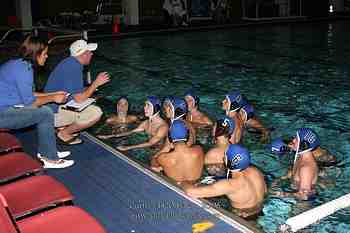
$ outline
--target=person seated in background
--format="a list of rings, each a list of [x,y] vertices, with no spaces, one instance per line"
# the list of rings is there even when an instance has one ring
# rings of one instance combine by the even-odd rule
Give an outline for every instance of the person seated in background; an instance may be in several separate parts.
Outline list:
[[[222,103],[223,108],[226,112],[226,115],[234,119],[237,127],[231,139],[231,143],[239,143],[242,139],[244,127],[256,129],[257,131],[261,132],[262,136],[262,142],[266,142],[269,140],[270,130],[262,125],[260,121],[256,116],[253,106],[238,92],[232,92],[234,93],[227,94],[224,99]]]
[[[185,98],[188,108],[188,112],[186,116],[186,120],[192,123],[195,128],[204,127],[213,125],[213,123],[208,116],[199,110],[199,104],[200,100],[198,96],[196,96],[193,92],[189,91],[185,93]]]
[[[251,156],[247,149],[240,145],[236,144],[230,144],[225,152],[225,164],[227,171],[226,179],[222,179],[209,185],[197,186],[189,185],[187,184],[183,185],[184,190],[187,195],[194,198],[203,198],[223,196],[223,195],[227,196],[231,204],[233,213],[247,220],[256,220],[262,211],[264,198],[267,191],[267,189],[263,174],[255,167],[250,166]]]
[[[204,162],[204,153],[201,147],[197,145],[188,146],[186,142],[189,138],[189,130],[186,125],[184,121],[180,120],[174,120],[171,125],[169,131],[168,137],[169,141],[172,145],[173,150],[163,153],[159,154],[159,156],[152,158],[151,163],[151,169],[157,172],[164,171],[165,175],[171,178],[180,184],[187,183],[193,183],[197,181],[200,177],[202,173]]]
[[[119,133],[123,132],[128,129],[128,125],[131,124],[135,123],[139,120],[137,116],[128,114],[129,107],[129,103],[127,98],[126,96],[122,96],[117,100],[116,105],[116,112],[106,119],[106,124],[112,126],[113,130],[114,133],[109,135],[97,135],[98,138],[102,139],[106,139],[115,137],[115,133]]]
[[[0,127],[8,129],[20,129],[35,125],[37,130],[38,138],[38,143],[37,156],[44,164],[44,168],[63,168],[68,167],[74,164],[74,160],[67,160],[61,159],[70,155],[70,151],[60,152],[57,151],[54,124],[54,115],[50,108],[42,105],[49,103],[62,103],[66,102],[66,93],[61,91],[50,93],[41,93],[33,92],[33,82],[34,70],[40,66],[44,66],[48,56],[48,44],[38,37],[28,36],[20,47],[18,57],[10,60],[0,66]]]
[[[289,170],[286,176],[281,177],[280,179],[273,182],[273,186],[270,192],[273,195],[280,197],[294,197],[301,200],[311,200],[315,198],[316,192],[315,188],[318,176],[318,167],[314,157],[313,151],[320,146],[320,141],[316,133],[312,129],[308,128],[301,128],[297,130],[296,135],[288,144],[288,147],[295,152],[293,168]],[[290,192],[278,191],[274,190],[280,181],[285,179],[291,179],[291,186],[296,192]],[[275,145],[272,151],[282,150],[283,148],[278,149]]]
[[[184,122],[189,130],[189,137],[186,143],[189,147],[190,146],[196,143],[196,132],[192,124],[185,119],[187,111],[187,105],[184,99],[176,97],[170,96],[169,96],[163,100],[163,108],[164,114],[168,121],[168,125],[170,126],[174,120],[180,120]],[[164,144],[160,150],[154,155],[152,156],[156,158],[159,154],[166,152],[168,152],[172,149],[172,145],[167,138]]]
[[[45,87],[45,92],[50,92],[62,90],[70,94],[69,100],[74,99],[75,102],[82,103],[92,96],[96,89],[101,86],[110,81],[109,75],[105,72],[99,73],[91,85],[84,89],[83,74],[83,66],[90,64],[93,55],[92,51],[97,50],[97,43],[88,43],[83,40],[77,40],[70,45],[70,56],[61,61],[54,69],[51,73]],[[74,136],[74,134],[92,126],[93,125],[98,122],[102,115],[102,110],[96,105],[92,104],[79,112],[65,109],[64,105],[56,104],[51,104],[49,105],[55,113],[55,127],[62,128],[58,131],[57,136],[59,143],[67,145],[74,145],[83,142],[79,138]]]
[[[235,125],[234,121],[226,116],[216,121],[213,130],[213,136],[215,147],[210,149],[205,156],[205,164],[209,175],[221,177],[226,175],[226,171],[225,167],[223,163],[225,155],[225,152],[230,144],[229,140],[231,135],[234,131]]]
[[[140,148],[145,148],[157,145],[164,143],[166,137],[168,132],[168,125],[160,116],[160,110],[161,106],[160,102],[158,98],[154,96],[149,96],[145,102],[144,107],[144,114],[148,119],[140,123],[140,125],[133,130],[114,135],[114,137],[122,137],[131,135],[135,133],[139,133],[146,132],[150,137],[148,141],[140,144],[125,146],[118,146],[117,149],[123,151]]]

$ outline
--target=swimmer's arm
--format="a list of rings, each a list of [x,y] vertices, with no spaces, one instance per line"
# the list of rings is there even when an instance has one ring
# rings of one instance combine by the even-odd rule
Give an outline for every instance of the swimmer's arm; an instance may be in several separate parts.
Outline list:
[[[286,180],[291,178],[292,176],[292,169],[288,169],[288,170],[287,174],[276,179],[272,182],[271,187],[272,189],[276,187],[277,186],[279,186],[279,184],[282,180]]]
[[[166,166],[170,167],[171,164],[169,164],[170,162],[168,158],[167,157],[166,153],[161,153],[163,154],[160,154],[156,157],[152,159],[152,163],[153,162],[151,169],[157,172],[158,172],[162,171],[164,166]]]
[[[158,156],[162,153],[164,153],[168,152],[172,149],[172,145],[169,141],[168,137],[167,136],[165,142],[162,147],[153,157],[157,157]]]
[[[151,163],[151,169],[156,172],[161,172],[163,169],[161,165],[159,164],[158,159],[160,157],[160,153],[158,156],[156,155],[152,157],[151,161],[150,165]]]
[[[97,136],[98,138],[105,139],[120,137],[123,137],[131,135],[135,133],[137,133],[145,131],[145,122],[142,122],[138,127],[132,130],[125,132],[117,134],[107,135],[101,135]],[[123,146],[119,148],[125,147]],[[123,150],[122,148],[121,150]]]
[[[230,187],[230,186],[235,184],[232,184],[228,185],[226,180],[222,180],[222,181],[215,182],[215,183],[211,185],[207,185],[198,187],[186,185],[184,188],[185,193],[189,196],[195,198],[200,198],[213,197],[225,195],[232,193],[232,187]]]
[[[202,114],[201,119],[201,123],[209,126],[212,126],[213,124],[212,120],[207,116],[204,114]]]
[[[146,142],[139,144],[127,146],[121,146],[117,148],[120,150],[129,150],[134,149],[145,148],[150,147],[156,144],[162,140],[166,135],[168,130],[168,128],[167,126],[163,126],[161,127],[160,127],[157,133],[157,134],[152,137]]]

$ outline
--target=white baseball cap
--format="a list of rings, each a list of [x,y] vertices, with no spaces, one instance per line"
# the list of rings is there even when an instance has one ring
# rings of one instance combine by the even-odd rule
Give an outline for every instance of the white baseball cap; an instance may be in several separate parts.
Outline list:
[[[83,53],[88,50],[89,51],[95,51],[97,49],[98,45],[97,43],[88,43],[84,40],[77,40],[71,44],[70,49],[71,56],[78,56],[82,54]]]

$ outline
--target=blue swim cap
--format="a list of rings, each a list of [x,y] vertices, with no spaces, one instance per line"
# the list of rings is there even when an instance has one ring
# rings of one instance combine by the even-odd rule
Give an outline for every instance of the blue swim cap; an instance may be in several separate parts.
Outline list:
[[[184,97],[189,96],[193,98],[195,102],[195,106],[199,106],[198,105],[200,101],[199,97],[197,95],[196,96],[192,90],[188,90],[187,93],[186,91],[184,96],[186,96]]]
[[[171,103],[171,102],[174,98],[174,96],[168,95],[170,96],[165,96],[162,103],[163,107],[165,104]]]
[[[188,107],[186,101],[182,98],[174,97],[171,102],[171,104],[173,112],[173,120],[176,120],[183,117],[187,114],[188,110]]]
[[[184,121],[180,120],[174,120],[171,125],[169,130],[168,137],[170,142],[177,142],[181,141],[185,142],[188,140],[189,136],[189,131]]]
[[[298,142],[298,149],[297,154],[301,154],[306,152],[309,151],[315,150],[316,148],[320,146],[320,141],[318,136],[316,133],[316,132],[309,128],[299,128],[301,129],[297,130],[296,134]]]
[[[255,115],[253,106],[248,103],[249,102],[243,101],[244,104],[242,108],[240,108],[244,111],[243,112],[246,116],[246,120],[248,120],[254,117],[254,115]]]
[[[280,156],[286,153],[289,149],[288,145],[285,142],[282,138],[278,138],[274,139],[271,143],[271,152]]]
[[[217,137],[224,135],[228,137],[233,133],[235,128],[235,124],[234,120],[229,117],[225,116],[216,121],[216,125],[215,132],[214,136]]]
[[[249,151],[245,148],[240,145],[236,144],[230,144],[225,153],[225,158],[226,166],[229,171],[241,171],[249,167],[251,158]]]
[[[148,96],[147,99],[148,102],[152,104],[153,108],[153,112],[152,116],[153,115],[157,114],[160,110],[161,108],[161,104],[159,99],[155,96]]]
[[[243,97],[240,92],[232,92],[234,93],[227,94],[226,97],[228,100],[230,104],[230,108],[229,110],[230,112],[234,111],[238,111],[239,109],[243,107],[244,102]]]

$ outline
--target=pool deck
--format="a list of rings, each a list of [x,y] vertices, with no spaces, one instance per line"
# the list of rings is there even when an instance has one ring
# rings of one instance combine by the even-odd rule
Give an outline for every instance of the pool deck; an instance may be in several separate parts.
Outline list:
[[[186,196],[181,190],[166,179],[151,171],[144,166],[113,149],[87,133],[83,133],[80,137],[84,140],[83,144],[69,147],[75,162],[74,166],[64,169],[51,169],[46,172],[55,177],[65,184],[75,197],[74,203],[85,209],[99,220],[105,227],[109,233],[175,233],[191,232],[192,224],[208,221],[215,223],[214,227],[204,232],[213,233],[256,233],[261,232],[241,219],[223,210],[217,209],[204,200],[192,199]],[[32,155],[35,154],[35,135],[32,130],[17,134],[19,138],[23,143],[25,151]],[[60,147],[61,150],[68,149]]]

